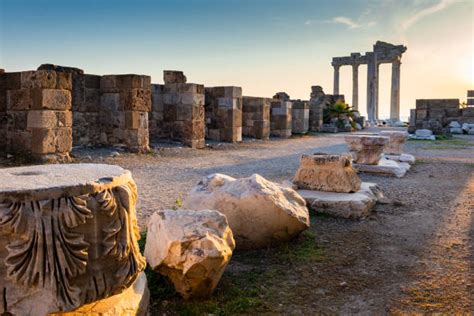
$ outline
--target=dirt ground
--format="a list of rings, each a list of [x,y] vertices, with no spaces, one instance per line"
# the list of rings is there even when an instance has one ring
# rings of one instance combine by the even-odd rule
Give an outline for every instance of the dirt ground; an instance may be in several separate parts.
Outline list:
[[[374,213],[369,218],[358,221],[338,219],[311,214],[311,228],[294,241],[271,249],[235,253],[214,295],[210,300],[199,302],[183,302],[166,281],[149,273],[149,281],[152,294],[151,315],[240,314],[353,314],[460,313],[471,314],[474,310],[474,252],[473,248],[474,226],[474,136],[459,136],[452,139],[433,141],[408,141],[405,152],[416,155],[417,162],[403,179],[361,174],[362,180],[378,183],[390,203],[377,205]],[[194,150],[173,145],[159,144],[150,155],[121,154],[113,158],[110,149],[93,150],[78,148],[73,152],[79,162],[97,162],[117,164],[132,171],[139,190],[138,216],[141,229],[145,231],[147,219],[154,210],[173,207],[176,200],[183,197],[203,176],[218,172],[237,177],[245,177],[257,172],[271,181],[280,182],[291,178],[298,168],[300,154],[318,152],[340,153],[348,150],[341,135],[324,135],[320,134],[286,140],[248,141],[238,145],[214,144],[204,150]],[[0,165],[9,165],[8,161],[0,161]]]

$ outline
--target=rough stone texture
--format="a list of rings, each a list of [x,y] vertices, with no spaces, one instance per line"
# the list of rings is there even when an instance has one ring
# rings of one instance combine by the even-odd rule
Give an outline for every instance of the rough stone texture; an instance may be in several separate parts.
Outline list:
[[[148,311],[150,296],[146,276],[144,272],[141,272],[133,284],[121,293],[83,306],[71,312],[57,313],[50,314],[47,316],[88,316],[92,315],[109,316],[123,315],[132,316],[144,316],[148,315]]]
[[[354,168],[358,170],[359,172],[370,173],[389,176],[394,176],[400,178],[404,176],[410,168],[410,164],[405,162],[399,162],[395,160],[389,159],[385,158],[380,160],[377,164],[354,164]]]
[[[337,217],[356,219],[364,218],[369,215],[374,208],[381,192],[375,183],[362,182],[360,190],[354,193],[344,193],[328,192],[309,190],[298,190],[297,192],[305,199],[310,210],[315,212]]]
[[[292,102],[283,100],[273,99],[270,104],[271,105],[270,128],[270,135],[273,136],[283,138],[287,138],[291,137],[292,133]]]
[[[419,129],[429,129],[436,135],[449,134],[450,130],[449,124],[454,121],[461,124],[466,123],[474,123],[474,109],[469,107],[461,109],[459,99],[416,99],[416,107],[411,114],[409,130],[411,133]]]
[[[293,100],[292,111],[292,134],[306,134],[309,129],[309,106],[308,101],[297,100]]]
[[[183,72],[181,71],[165,70],[164,73],[163,78],[165,85],[167,84],[186,83],[187,81],[187,79]]]
[[[236,179],[222,174],[213,174],[202,179],[198,184],[183,201],[183,207],[190,209],[214,209],[226,215],[236,241],[237,249],[252,249],[266,247],[275,242],[288,240],[294,237],[309,227],[309,217],[305,202],[294,190],[269,181],[257,174],[247,178]]]
[[[39,70],[11,73],[3,73],[0,77],[0,122],[2,127],[0,133],[1,140],[0,145],[8,152],[25,155],[39,161],[68,161],[70,151],[72,147],[72,124],[71,75],[50,70]]]
[[[151,129],[151,138],[155,141],[162,139],[172,139],[180,142],[187,146],[194,148],[205,148],[205,111],[204,104],[205,98],[203,85],[189,83],[171,83],[163,85],[152,85],[152,100]]]
[[[254,97],[249,97],[243,96],[242,132],[243,136],[245,136],[260,139],[268,139],[270,135],[270,99],[266,98]]]
[[[176,289],[185,299],[194,298],[207,298],[211,296],[231,258],[235,245],[232,232],[224,215],[216,211],[208,210],[197,211],[193,210],[166,210],[155,212],[151,217],[148,224],[147,242],[145,248],[145,255],[150,266],[154,270],[170,278]]]
[[[89,164],[74,164],[70,165],[50,165],[0,169],[0,198],[0,287],[9,312],[15,315],[43,315],[54,312],[70,311],[92,302],[121,293],[133,283],[146,266],[138,246],[139,233],[136,218],[135,207],[137,200],[136,186],[129,172],[117,166]]]
[[[148,114],[151,110],[151,85],[149,76],[135,75],[105,75],[100,78],[100,89],[101,93],[100,100],[99,123],[101,127],[101,132],[100,141],[110,145],[121,144],[125,144],[130,151],[137,152],[145,152],[149,151],[149,143]]]
[[[377,165],[380,159],[385,147],[389,140],[389,137],[377,136],[362,136],[353,135],[349,136],[345,136],[345,140],[348,146],[353,158],[355,163],[362,164]]]
[[[410,154],[403,153],[400,155],[390,155],[384,154],[381,159],[386,159],[393,160],[397,162],[403,162],[413,165],[415,164],[416,160],[415,156],[414,156]]]
[[[384,149],[384,153],[386,154],[397,155],[401,155],[403,152],[403,147],[407,139],[408,135],[408,133],[404,131],[382,131],[381,133],[380,131],[380,136],[388,137],[389,139],[388,143],[387,144]]]
[[[312,86],[311,91],[309,105],[309,131],[316,132],[322,131],[323,123],[323,111],[327,106],[340,100],[344,102],[344,95],[333,95],[325,94],[321,86]]]
[[[242,87],[225,86],[227,87],[217,87],[205,88],[205,109],[206,131],[206,138],[213,140],[233,143],[242,141]]]
[[[315,155],[303,155],[301,159],[300,165],[293,180],[294,184],[300,189],[334,192],[355,192],[360,189],[361,181],[356,172],[352,166],[352,157],[349,155],[313,154]]]

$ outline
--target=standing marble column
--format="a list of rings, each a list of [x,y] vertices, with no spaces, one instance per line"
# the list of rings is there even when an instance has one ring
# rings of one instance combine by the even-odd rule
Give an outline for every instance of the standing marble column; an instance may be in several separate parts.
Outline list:
[[[334,82],[333,89],[334,87],[333,94],[335,95],[339,95],[339,71],[340,65],[333,65],[334,67]]]
[[[390,115],[390,119],[395,120],[400,120],[400,67],[401,63],[399,58],[392,63],[392,68],[391,91],[391,102]]]
[[[359,91],[358,84],[358,69],[359,65],[357,64],[353,64],[352,66],[353,70],[352,75],[352,82],[353,86],[352,97],[352,106],[353,110],[358,110],[358,89]]]
[[[376,93],[378,80],[376,68],[377,68],[375,58],[373,53],[366,53],[367,59],[367,107],[368,123],[375,123],[376,111]]]

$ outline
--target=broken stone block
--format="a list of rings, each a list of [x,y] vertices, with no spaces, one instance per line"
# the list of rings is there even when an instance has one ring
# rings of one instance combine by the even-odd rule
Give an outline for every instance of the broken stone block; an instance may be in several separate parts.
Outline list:
[[[408,133],[404,131],[381,131],[380,136],[388,137],[390,139],[389,140],[385,147],[384,152],[385,154],[396,155],[401,155],[403,151],[403,147],[407,139],[408,135]]]
[[[54,110],[60,110],[62,111],[71,110],[72,104],[71,92],[67,90],[51,89],[31,89],[32,105],[32,109],[39,110],[43,109]]]
[[[352,166],[352,157],[347,155],[312,154],[314,155],[303,155],[301,159],[300,165],[292,182],[300,189],[334,192],[355,192],[360,189],[361,181],[356,172]]]
[[[379,161],[386,145],[389,141],[389,137],[377,136],[365,136],[351,135],[349,136],[345,136],[345,141],[348,146],[353,158],[355,163],[359,164],[363,164],[376,165]]]
[[[185,83],[187,82],[187,78],[186,77],[182,71],[177,71],[165,70],[164,73],[163,79],[165,84]]]
[[[359,190],[354,193],[345,193],[329,192],[309,190],[300,190],[296,191],[306,200],[309,209],[317,213],[326,214],[331,216],[352,219],[360,219],[368,216],[374,208],[381,192],[375,183],[362,182]]]
[[[394,155],[384,154],[382,157],[382,159],[386,159],[393,160],[399,162],[403,162],[407,163],[411,165],[415,164],[416,160],[416,159],[413,155],[404,153],[400,154],[402,155]]]
[[[385,157],[379,160],[378,164],[354,164],[354,168],[360,172],[369,173],[388,176],[394,176],[400,178],[404,176],[410,168],[410,164],[405,162],[399,162]]]
[[[211,296],[231,258],[235,245],[233,235],[225,216],[217,211],[209,210],[165,210],[156,212],[151,216],[148,225],[147,239],[145,249],[145,256],[152,269],[170,278],[176,289],[185,299],[196,298],[207,298]]]
[[[309,214],[304,200],[293,190],[267,180],[257,174],[247,178],[236,179],[222,174],[213,174],[202,179],[198,184],[183,201],[183,207],[190,209],[211,209],[219,211],[226,216],[235,238],[237,248],[244,249],[255,249],[269,246],[273,243],[290,240],[309,227]]]
[[[65,164],[7,168],[0,170],[0,267],[0,276],[3,300],[6,304],[2,304],[4,314],[13,315],[42,315],[58,312],[67,312],[121,293],[132,286],[145,268],[146,263],[140,252],[137,241],[140,237],[136,217],[137,189],[130,172],[117,166],[89,164]]]

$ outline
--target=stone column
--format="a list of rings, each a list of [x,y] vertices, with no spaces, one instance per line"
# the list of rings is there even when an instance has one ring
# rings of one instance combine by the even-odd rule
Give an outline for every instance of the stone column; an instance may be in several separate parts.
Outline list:
[[[374,84],[375,90],[375,120],[379,120],[379,98],[379,64],[376,60],[376,79]]]
[[[377,96],[376,92],[378,84],[378,79],[377,75],[375,57],[373,53],[366,53],[367,59],[367,107],[368,123],[374,123],[376,118],[376,103]]]
[[[400,67],[401,63],[399,58],[392,63],[392,68],[391,91],[391,102],[390,115],[390,119],[395,120],[400,120]]]
[[[352,107],[354,110],[358,110],[358,89],[359,91],[358,84],[358,69],[359,65],[357,64],[353,64],[352,67],[353,70],[352,75],[352,82],[353,86],[352,97]]]
[[[339,95],[339,71],[340,65],[333,65],[334,67],[334,81],[333,88],[334,86],[333,94],[335,95]]]

